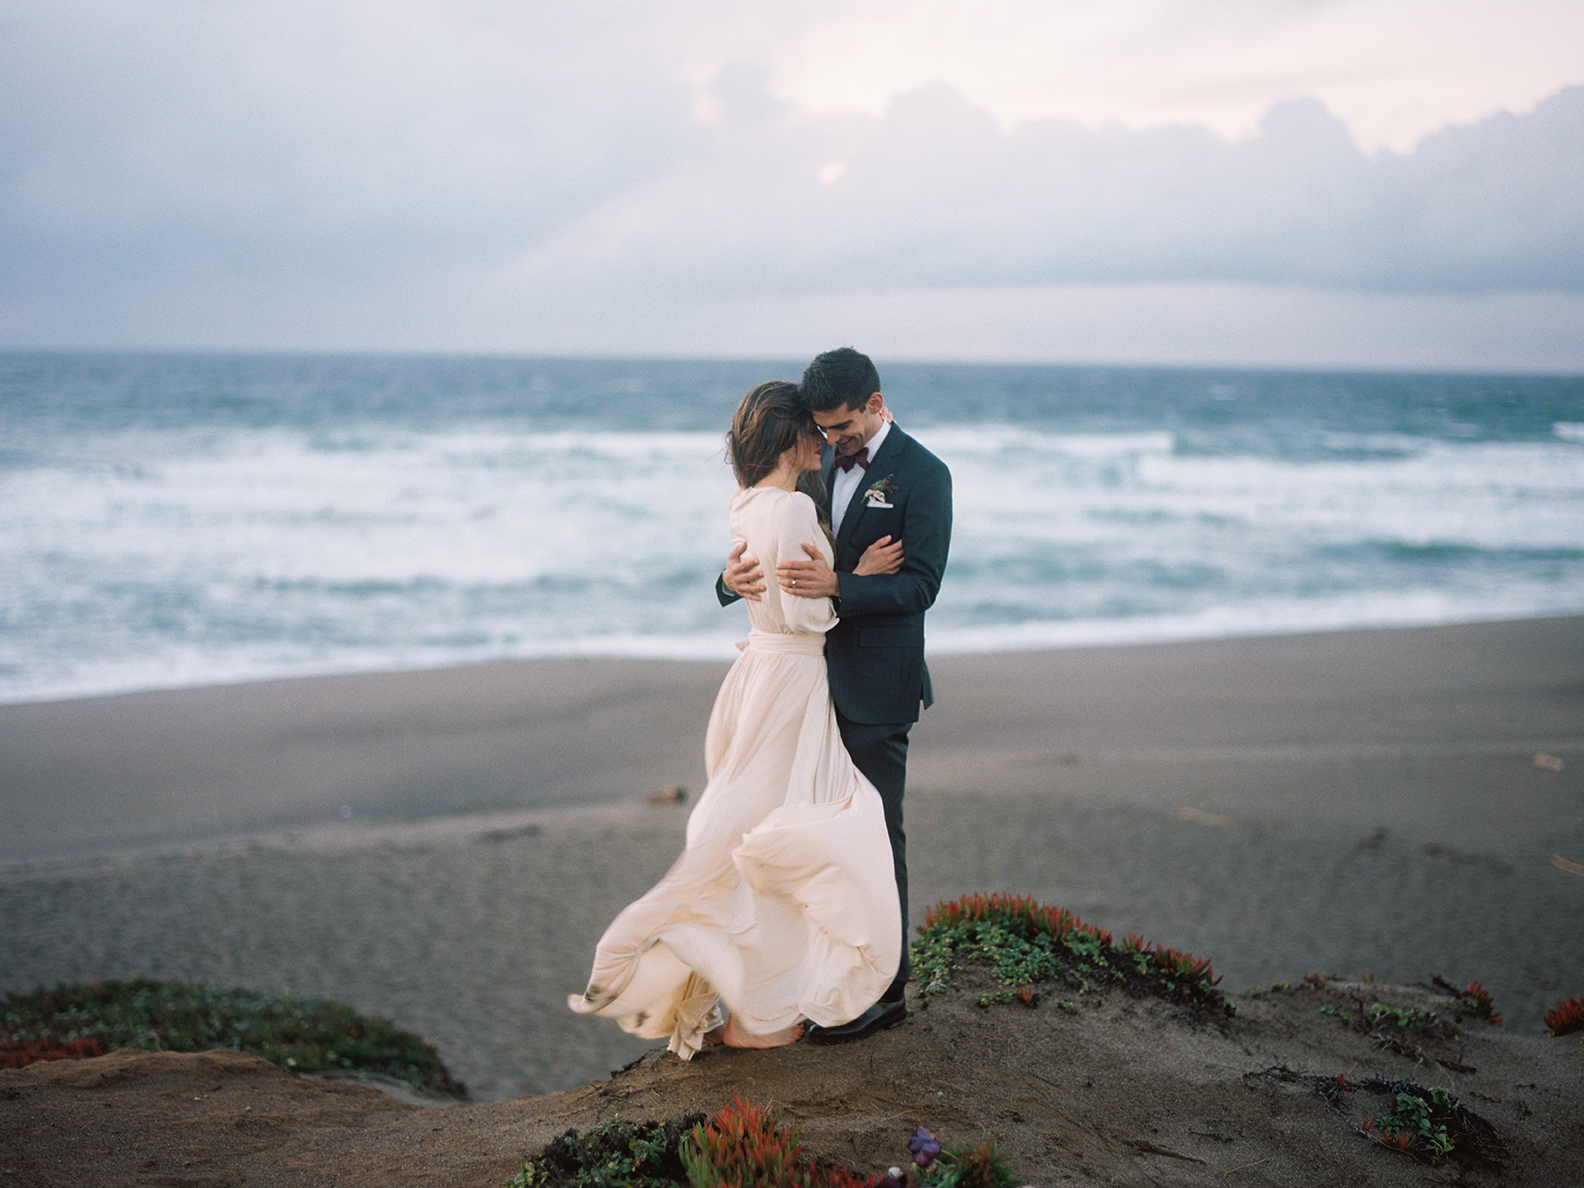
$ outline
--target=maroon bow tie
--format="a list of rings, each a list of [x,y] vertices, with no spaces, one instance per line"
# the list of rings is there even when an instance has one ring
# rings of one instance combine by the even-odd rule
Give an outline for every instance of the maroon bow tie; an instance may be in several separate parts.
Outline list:
[[[865,446],[852,455],[834,455],[834,464],[841,468],[844,472],[849,471],[855,465],[866,470],[868,465],[868,450]]]

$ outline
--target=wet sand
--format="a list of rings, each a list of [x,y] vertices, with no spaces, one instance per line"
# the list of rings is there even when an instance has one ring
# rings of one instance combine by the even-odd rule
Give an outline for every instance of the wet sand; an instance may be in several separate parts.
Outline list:
[[[0,988],[150,974],[325,994],[420,1032],[484,1101],[586,1084],[648,1048],[601,1021],[571,1017],[563,998],[582,984],[594,941],[614,913],[661,875],[679,848],[688,804],[650,803],[656,788],[702,785],[702,728],[725,664],[627,660],[555,660],[286,681],[0,708]],[[913,734],[907,810],[916,923],[932,901],[982,889],[1033,894],[1118,933],[1131,932],[1211,958],[1229,990],[1299,978],[1308,970],[1405,982],[1481,980],[1512,1027],[1533,1031],[1557,998],[1584,990],[1584,621],[1577,618],[932,659],[938,702]]]

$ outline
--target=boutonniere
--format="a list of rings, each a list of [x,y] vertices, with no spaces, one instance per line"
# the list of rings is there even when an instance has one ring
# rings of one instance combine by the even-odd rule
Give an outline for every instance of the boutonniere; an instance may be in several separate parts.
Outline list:
[[[893,494],[899,489],[889,474],[872,483],[863,493],[863,497],[868,507],[879,508],[889,508],[894,506],[889,500],[889,496]]]

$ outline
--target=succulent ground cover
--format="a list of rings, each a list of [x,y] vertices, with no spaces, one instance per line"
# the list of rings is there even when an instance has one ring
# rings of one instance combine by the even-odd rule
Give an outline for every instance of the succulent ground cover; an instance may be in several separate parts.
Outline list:
[[[899,1150],[908,1152],[898,1167],[867,1175],[805,1156],[796,1130],[776,1124],[767,1107],[737,1099],[708,1120],[698,1114],[662,1122],[630,1123],[617,1118],[597,1125],[583,1135],[569,1129],[521,1167],[506,1188],[706,1188],[1011,1188],[1019,1182],[998,1154],[993,1141],[946,1149],[922,1126]]]
[[[644,1188],[651,1185],[673,1185],[687,1182],[681,1146],[704,1119],[701,1113],[659,1122],[634,1123],[618,1118],[596,1125],[580,1135],[576,1129],[567,1130],[526,1163],[510,1181],[508,1188]]]
[[[1339,1073],[1333,1078],[1316,1078],[1315,1091],[1355,1132],[1392,1151],[1403,1153],[1428,1164],[1441,1165],[1453,1156],[1461,1168],[1475,1163],[1499,1168],[1509,1161],[1507,1149],[1489,1122],[1468,1108],[1448,1088],[1423,1086],[1413,1080],[1370,1078],[1356,1082]],[[1361,1120],[1346,1103],[1352,1096],[1381,1103],[1369,1106]]]
[[[1434,988],[1390,986],[1369,979],[1339,984],[1312,972],[1298,985],[1278,984],[1265,991],[1250,991],[1249,998],[1298,1010],[1312,1010],[1365,1040],[1374,1050],[1397,1054],[1427,1073],[1442,1069],[1464,1080],[1480,1071],[1467,1062],[1469,1024],[1480,1030],[1501,1024],[1490,994],[1476,981],[1462,988],[1435,977]],[[1356,1134],[1385,1149],[1428,1164],[1471,1172],[1475,1167],[1502,1168],[1511,1157],[1496,1128],[1445,1086],[1424,1085],[1412,1079],[1337,1073],[1323,1075],[1281,1067],[1247,1074],[1245,1080],[1273,1080],[1306,1085]]]
[[[365,1016],[332,1001],[236,988],[212,988],[202,984],[141,978],[84,985],[63,985],[0,998],[0,1067],[17,1067],[36,1061],[98,1055],[117,1049],[195,1052],[227,1047],[257,1055],[284,1069],[310,1074],[367,1073],[405,1081],[421,1089],[461,1097],[466,1090],[449,1076],[432,1045],[384,1020]]]
[[[950,983],[953,973],[971,964],[989,968],[1000,990],[980,996],[980,1005],[1017,1000],[1032,1007],[1048,993],[1070,991],[1080,995],[1114,989],[1138,996],[1154,996],[1216,1014],[1236,1014],[1219,989],[1209,960],[1150,943],[1132,934],[1117,942],[1108,931],[1087,924],[1069,911],[1044,905],[1031,898],[997,894],[967,896],[932,907],[912,949],[913,973],[925,996],[937,994]],[[1057,1005],[1070,1010],[1073,1004],[1063,1001]]]
[[[1558,1037],[1574,1032],[1584,1031],[1584,997],[1575,997],[1561,1000],[1555,1008],[1546,1014],[1545,1022],[1549,1036]]]

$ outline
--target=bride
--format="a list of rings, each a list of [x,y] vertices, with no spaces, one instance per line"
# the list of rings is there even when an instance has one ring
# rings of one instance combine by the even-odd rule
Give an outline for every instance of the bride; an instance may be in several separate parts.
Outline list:
[[[661,881],[618,915],[599,942],[586,991],[568,998],[573,1011],[612,1018],[633,1035],[669,1039],[669,1049],[688,1060],[706,1043],[770,1048],[798,1040],[805,1020],[833,1027],[860,1015],[885,992],[900,962],[900,909],[881,800],[843,748],[827,687],[823,634],[838,621],[830,600],[787,597],[771,582],[760,601],[748,603],[751,631],[715,700],[705,736],[707,786],[689,818],[684,851]],[[776,381],[757,386],[743,398],[727,435],[728,456],[740,486],[730,505],[730,531],[771,573],[781,558],[804,557],[803,544],[814,543],[831,561],[831,547],[812,498],[797,489],[800,478],[819,468],[822,436],[791,383]],[[866,557],[857,572],[887,572],[886,563]]]

